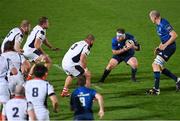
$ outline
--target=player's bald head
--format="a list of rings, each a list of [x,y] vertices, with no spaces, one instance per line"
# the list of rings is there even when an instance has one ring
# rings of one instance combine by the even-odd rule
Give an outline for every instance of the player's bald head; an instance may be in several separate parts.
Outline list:
[[[30,22],[27,20],[22,20],[21,24],[19,25],[22,27],[26,27],[30,25]]]
[[[156,10],[152,10],[151,12],[150,10],[149,16],[151,17],[155,17],[159,18],[160,16],[160,12]]]
[[[25,90],[23,86],[21,85],[17,85],[15,88],[15,96],[24,96],[25,94]]]
[[[94,35],[90,34],[89,33],[86,37],[86,39],[88,39],[90,41],[94,41],[95,39]]]
[[[81,86],[85,86],[86,82],[86,77],[83,75],[82,75],[78,77],[78,85]]]

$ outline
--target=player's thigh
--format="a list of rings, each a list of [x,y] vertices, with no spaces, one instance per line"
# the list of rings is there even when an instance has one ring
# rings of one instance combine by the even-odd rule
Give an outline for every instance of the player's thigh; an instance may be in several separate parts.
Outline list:
[[[153,71],[161,71],[164,67],[165,61],[163,57],[159,55],[157,55],[156,58],[155,58],[153,63],[152,64]]]
[[[64,71],[65,71],[68,76],[70,76],[70,75],[74,77],[77,77],[84,74],[85,71],[84,70],[80,65],[76,65],[74,66],[62,66]]]
[[[160,56],[167,62],[174,53],[175,53],[176,49],[177,48],[166,47],[168,48],[164,48],[166,49],[158,53],[159,57]]]
[[[138,68],[136,67],[138,67],[138,62],[136,57],[132,57],[128,59],[130,60],[127,61],[127,64],[131,66],[132,67]]]
[[[115,58],[111,58],[108,64],[107,68],[112,69],[116,67],[120,62],[116,59]]]

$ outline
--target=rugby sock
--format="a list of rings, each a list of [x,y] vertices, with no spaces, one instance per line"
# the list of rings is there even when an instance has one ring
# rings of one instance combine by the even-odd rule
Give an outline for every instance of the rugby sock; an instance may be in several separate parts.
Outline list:
[[[109,70],[105,69],[103,74],[100,80],[98,81],[100,82],[104,82],[105,78],[108,76],[111,71],[112,70]]]
[[[136,77],[137,68],[133,69],[135,68],[131,68],[131,78],[133,79],[137,78]]]
[[[0,111],[0,121],[2,121],[2,113]]]
[[[160,76],[160,72],[156,72],[158,71],[154,72],[154,81],[155,79],[154,85],[155,89],[159,89]]]
[[[176,76],[167,69],[166,68],[162,70],[162,74],[163,74],[169,77],[175,81],[176,83],[178,78],[176,77],[178,76]]]

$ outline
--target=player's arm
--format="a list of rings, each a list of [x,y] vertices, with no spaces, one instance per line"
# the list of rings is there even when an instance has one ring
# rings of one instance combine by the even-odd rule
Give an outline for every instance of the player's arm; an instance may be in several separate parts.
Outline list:
[[[30,102],[28,102],[27,105],[27,113],[31,121],[36,121],[37,119],[34,111],[33,104]]]
[[[1,112],[1,110],[2,110],[2,114],[1,116],[2,120],[3,121],[7,121],[6,113],[5,108],[6,106],[4,104],[3,109],[2,109],[0,109],[0,114]]]
[[[10,75],[17,75],[18,72],[16,68],[10,59],[7,59],[7,63],[10,71]]]
[[[2,121],[7,121],[7,119],[5,115],[2,115],[1,119],[2,117]]]
[[[60,49],[58,48],[53,48],[53,47],[49,42],[47,38],[43,41],[43,45],[44,44],[50,49],[53,51],[58,51]]]
[[[59,108],[58,101],[58,100],[55,94],[51,94],[50,96],[50,100],[51,100],[53,106],[53,110],[54,112],[58,112],[58,106]]]
[[[42,42],[38,37],[35,41],[34,46],[37,50],[40,50],[44,55],[45,53],[45,52],[41,47]]]
[[[139,43],[137,42],[135,42],[135,44],[134,48],[136,51],[140,51],[141,49],[141,47]]]
[[[30,71],[31,66],[30,62],[27,60],[26,60],[22,63],[21,68],[21,70],[23,74],[26,73],[28,73],[29,69]]]
[[[86,54],[81,54],[80,59],[80,64],[85,70],[87,67],[87,58]]]
[[[23,35],[19,35],[21,36],[17,36],[15,39],[14,49],[18,52],[23,53],[24,52],[22,48],[21,50],[21,44],[23,40]]]
[[[114,55],[118,55],[123,53],[129,50],[131,48],[125,47],[124,48],[117,50],[112,49],[113,56]]]
[[[166,47],[174,42],[175,42],[175,41],[178,36],[177,34],[173,29],[170,33],[171,37],[170,38],[165,44]]]
[[[99,114],[100,120],[104,115],[104,104],[103,97],[98,93],[96,93],[95,97],[98,101],[99,107],[99,111],[98,116]]]
[[[35,113],[33,109],[28,111],[28,115],[31,121],[37,121]]]
[[[14,49],[18,52],[22,53],[23,51],[24,50],[20,48],[21,44],[19,42],[15,42]]]

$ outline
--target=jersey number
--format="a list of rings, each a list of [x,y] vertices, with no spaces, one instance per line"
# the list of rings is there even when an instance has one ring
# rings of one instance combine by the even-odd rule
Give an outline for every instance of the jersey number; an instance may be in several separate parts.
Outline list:
[[[32,91],[32,97],[38,97],[38,88],[33,88]]]
[[[13,117],[16,117],[14,118],[19,117],[18,112],[19,112],[19,108],[15,107],[12,109],[14,112]]]
[[[80,97],[79,99],[83,107],[85,107],[85,98],[84,97]]]
[[[71,50],[72,50],[76,49],[74,48],[77,47],[78,44],[75,44],[72,48],[71,46]]]
[[[7,39],[13,32],[12,31],[8,33],[6,37]]]

